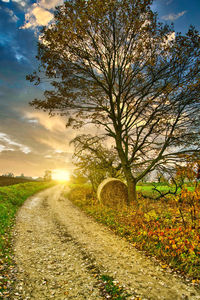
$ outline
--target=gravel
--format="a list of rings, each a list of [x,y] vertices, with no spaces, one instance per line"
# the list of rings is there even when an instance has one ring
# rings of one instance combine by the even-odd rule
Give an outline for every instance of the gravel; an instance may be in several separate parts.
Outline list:
[[[102,284],[99,279],[100,275],[109,274],[126,289],[130,295],[127,299],[138,299],[137,295],[142,299],[158,299],[175,300],[188,299],[195,300],[200,299],[200,291],[193,286],[185,282],[179,276],[161,268],[153,259],[148,258],[142,253],[138,251],[124,239],[119,237],[102,225],[97,223],[91,218],[87,216],[78,208],[62,196],[64,185],[59,185],[42,192],[28,199],[18,212],[16,226],[14,232],[14,245],[15,259],[17,266],[16,281],[12,299],[16,300],[21,299],[41,299],[76,299],[80,300],[85,299],[89,300],[96,299],[108,299],[109,295],[102,294]]]

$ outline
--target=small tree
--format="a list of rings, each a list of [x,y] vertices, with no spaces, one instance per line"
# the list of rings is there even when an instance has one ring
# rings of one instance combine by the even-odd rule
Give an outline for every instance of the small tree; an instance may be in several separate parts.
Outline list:
[[[94,191],[96,192],[99,184],[107,177],[122,177],[121,168],[121,164],[119,163],[119,159],[116,152],[114,148],[109,149],[102,145],[103,139],[98,137],[94,137],[90,135],[80,135],[70,142],[73,143],[75,148],[74,157],[76,159],[75,164],[80,172],[82,172],[88,179],[91,183]]]
[[[12,177],[13,178],[14,177],[14,173],[10,172],[7,173],[2,175],[4,177]]]
[[[190,185],[194,185],[194,183],[197,183],[199,179],[199,173],[200,159],[199,155],[183,155],[181,156],[184,161],[184,163],[176,167],[176,171],[173,177],[174,180],[181,188],[186,182],[192,184]]]
[[[71,176],[70,177],[70,182],[76,184],[83,184],[87,183],[88,180],[84,173],[79,170],[75,170]]]
[[[200,195],[200,186],[198,178],[199,173],[200,157],[196,156],[184,156],[185,160],[185,166],[179,166],[175,175],[174,181],[177,186],[181,187],[181,189],[175,198],[177,206],[181,216],[184,227],[188,226],[187,225],[187,221],[189,215],[190,217],[190,223],[193,228],[197,227],[199,222],[200,202],[199,203]],[[185,179],[193,186],[193,190],[189,190],[187,184],[185,184]]]
[[[44,179],[44,181],[51,181],[52,179],[52,171],[50,170],[45,170]]]
[[[168,183],[168,179],[166,177],[163,173],[158,171],[156,177],[158,183]]]
[[[45,99],[41,100],[35,99],[31,104],[37,108],[47,110],[50,114],[58,113],[69,116],[68,125],[80,126],[91,123],[104,128],[106,136],[113,138],[128,186],[129,202],[137,201],[136,190],[136,183],[141,180],[144,176],[161,165],[172,165],[179,158],[178,154],[199,151],[199,134],[200,112],[199,108],[200,86],[200,35],[192,26],[185,36],[178,34],[174,37],[173,28],[157,22],[157,17],[150,7],[152,0],[71,0],[56,9],[54,21],[51,26],[42,30],[41,41],[38,45],[38,58],[41,62],[40,70],[41,74],[34,73],[27,78],[39,84],[42,80],[44,70],[45,77],[49,78],[53,89],[44,92]]]

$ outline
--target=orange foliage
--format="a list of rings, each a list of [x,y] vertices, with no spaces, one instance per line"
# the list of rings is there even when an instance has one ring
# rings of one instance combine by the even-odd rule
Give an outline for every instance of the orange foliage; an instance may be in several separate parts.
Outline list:
[[[90,200],[84,201],[85,196],[76,200],[76,196],[77,190],[74,190],[75,194],[73,196],[73,188],[70,192],[70,199],[77,205],[82,207],[87,213],[91,215],[97,220],[107,225],[117,233],[127,238],[134,246],[140,250],[144,250],[149,254],[155,256],[163,262],[185,273],[194,278],[200,278],[200,272],[199,268],[200,262],[200,205],[199,201],[200,191],[200,184],[197,184],[193,191],[189,191],[185,186],[178,196],[171,196],[167,201],[158,201],[147,199],[140,199],[140,205],[139,209],[132,207],[124,207],[119,210],[106,207],[98,203],[94,197],[91,197]],[[81,191],[83,196],[84,188]],[[88,194],[88,187],[85,192]]]

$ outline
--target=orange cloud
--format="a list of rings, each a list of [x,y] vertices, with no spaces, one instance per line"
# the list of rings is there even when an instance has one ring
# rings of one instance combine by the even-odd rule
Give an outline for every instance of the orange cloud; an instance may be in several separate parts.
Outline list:
[[[38,26],[44,26],[49,24],[49,23],[53,18],[53,14],[51,13],[47,10],[41,7],[37,4],[33,4],[32,6],[25,15],[25,22],[24,26],[20,27],[23,29],[34,28]]]
[[[66,132],[66,122],[63,117],[58,116],[50,117],[47,113],[43,112],[39,112],[35,111],[37,112],[25,112],[25,118],[26,118],[30,121],[28,122],[36,123],[38,122],[39,124],[48,130],[52,132]]]

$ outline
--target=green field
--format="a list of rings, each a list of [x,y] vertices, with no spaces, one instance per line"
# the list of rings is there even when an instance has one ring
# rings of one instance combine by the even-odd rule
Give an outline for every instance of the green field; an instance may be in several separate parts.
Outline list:
[[[12,267],[12,244],[11,246],[12,238],[12,230],[15,220],[15,216],[18,209],[24,202],[28,197],[38,192],[55,184],[54,182],[27,182],[29,183],[24,183],[2,187],[0,187],[0,274],[2,278],[0,284],[0,299],[5,296],[5,299],[9,299],[9,287],[10,281],[9,274]]]
[[[160,194],[158,192],[154,190],[154,186],[155,187],[161,192],[164,193],[169,192],[167,191],[174,192],[175,190],[175,186],[171,185],[172,186],[168,186],[163,184],[159,184],[157,183],[154,185],[150,183],[148,183],[141,185],[137,185],[137,187],[136,188],[138,192],[144,194],[142,195],[152,197],[156,197]],[[189,191],[193,191],[194,189],[194,187],[192,186],[188,186],[187,184],[187,188]],[[177,190],[180,191],[180,190],[181,189]]]

